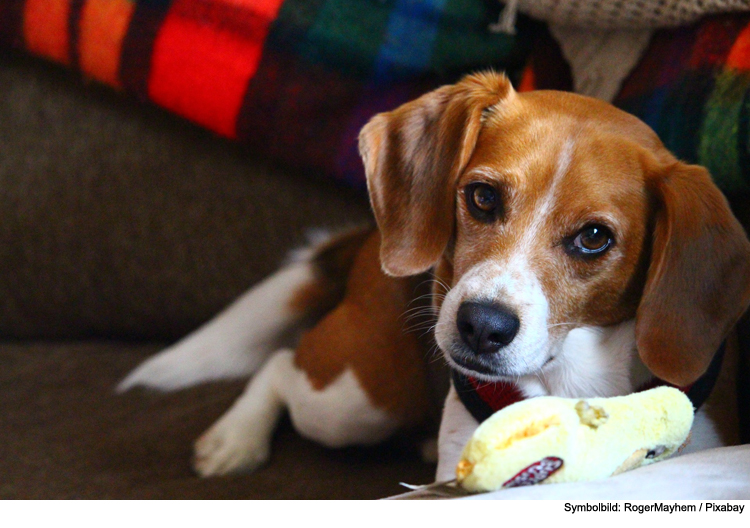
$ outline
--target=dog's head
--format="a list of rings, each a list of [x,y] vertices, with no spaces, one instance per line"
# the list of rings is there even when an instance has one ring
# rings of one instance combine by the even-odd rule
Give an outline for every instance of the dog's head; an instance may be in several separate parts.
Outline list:
[[[385,272],[399,277],[433,269],[444,284],[435,299],[441,310],[436,328],[437,342],[454,367],[489,381],[538,373],[552,360],[568,332],[580,326],[609,326],[635,318],[637,347],[642,360],[658,377],[679,385],[690,384],[705,371],[716,349],[750,302],[750,243],[705,169],[679,162],[667,151],[653,131],[636,118],[602,102],[572,94],[553,92],[516,93],[503,75],[479,74],[439,89],[390,112],[375,116],[361,132],[360,143],[372,204],[382,236],[381,259]]]

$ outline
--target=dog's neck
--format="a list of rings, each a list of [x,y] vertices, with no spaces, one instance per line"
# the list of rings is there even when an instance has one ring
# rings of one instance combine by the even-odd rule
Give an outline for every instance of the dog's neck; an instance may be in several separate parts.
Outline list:
[[[545,395],[564,397],[606,397],[622,395],[631,393],[650,380],[652,376],[641,361],[637,352],[635,336],[635,320],[631,320],[608,327],[596,327],[586,326],[573,329],[560,341],[554,345],[553,358],[537,375],[525,376],[518,380],[518,384],[526,398]]]
[[[571,398],[620,396],[667,384],[652,375],[639,359],[635,343],[635,325],[633,320],[606,328],[582,327],[571,331],[554,354],[554,360],[538,374],[494,383],[477,380],[454,371],[453,376],[454,387],[465,406],[478,421],[482,421],[498,410],[523,399],[542,396],[554,396]],[[689,387],[680,387],[690,398],[696,410],[706,400],[712,389],[721,365],[724,348],[723,343],[706,374]]]

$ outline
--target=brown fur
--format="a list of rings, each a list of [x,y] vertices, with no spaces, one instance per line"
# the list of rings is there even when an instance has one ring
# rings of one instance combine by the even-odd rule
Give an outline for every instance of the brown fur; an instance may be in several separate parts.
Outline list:
[[[362,227],[333,237],[316,249],[313,259],[314,267],[317,273],[316,280],[297,291],[289,304],[290,309],[294,312],[305,314],[322,314],[334,308],[342,299],[344,295],[346,282],[341,278],[348,276],[355,259],[362,246],[371,235],[372,227]]]
[[[739,223],[732,214],[725,199],[712,182],[709,173],[701,167],[674,164],[666,169],[660,167],[648,183],[659,203],[656,213],[651,264],[642,301],[638,309],[636,330],[639,350],[644,361],[655,374],[679,385],[690,383],[707,369],[714,352],[745,310],[750,299],[750,246]]]
[[[296,353],[296,364],[305,371],[314,388],[321,390],[336,379],[345,369],[351,368],[374,405],[387,411],[403,425],[415,425],[425,421],[429,415],[430,401],[427,369],[425,363],[425,349],[415,333],[404,331],[408,323],[404,313],[415,306],[412,302],[417,295],[418,279],[396,279],[385,275],[380,269],[379,259],[380,237],[377,232],[372,232],[356,254],[346,284],[346,296],[339,305],[303,336]]]

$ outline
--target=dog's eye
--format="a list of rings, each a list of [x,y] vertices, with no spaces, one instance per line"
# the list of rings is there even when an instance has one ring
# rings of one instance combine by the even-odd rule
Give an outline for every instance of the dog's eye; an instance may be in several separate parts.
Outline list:
[[[482,221],[488,222],[494,220],[500,206],[500,198],[496,189],[489,184],[481,183],[475,183],[466,186],[464,191],[467,204],[470,213],[476,218]]]
[[[569,239],[567,246],[568,251],[577,256],[588,257],[592,257],[600,255],[607,251],[612,245],[614,241],[611,231],[602,225],[594,224],[585,227],[575,235]]]

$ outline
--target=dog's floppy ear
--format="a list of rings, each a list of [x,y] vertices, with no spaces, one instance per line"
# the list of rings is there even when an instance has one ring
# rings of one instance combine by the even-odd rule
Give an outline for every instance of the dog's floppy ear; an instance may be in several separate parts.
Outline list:
[[[381,260],[383,268],[387,273],[397,276],[413,275],[425,271],[437,262],[448,244],[453,229],[456,180],[472,155],[483,122],[483,112],[515,93],[505,76],[488,73],[468,76],[456,85],[444,86],[390,112],[377,115],[362,130],[359,140],[360,150],[365,166],[369,193],[376,220],[382,235]]]
[[[712,181],[707,171],[702,167],[674,162],[647,177],[647,187],[654,197],[656,205],[651,259],[644,291],[636,319],[636,336],[639,353],[646,366],[658,377],[678,386],[690,385],[705,372],[722,341],[750,303],[750,244],[741,226],[730,210],[727,201]]]

